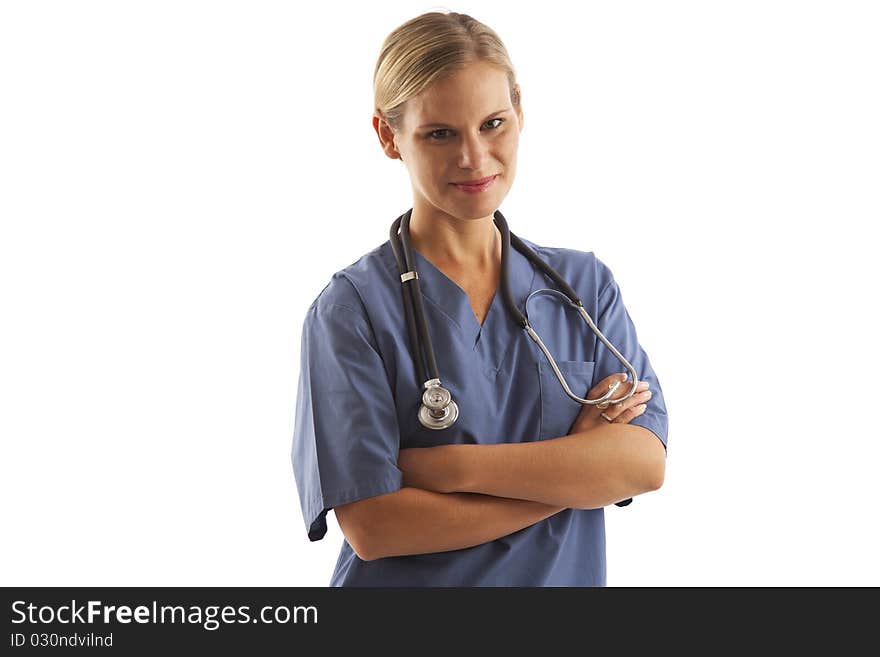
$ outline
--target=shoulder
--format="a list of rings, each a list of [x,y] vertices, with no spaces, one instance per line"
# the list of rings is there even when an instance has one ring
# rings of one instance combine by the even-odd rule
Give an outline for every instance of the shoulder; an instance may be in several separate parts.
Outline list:
[[[389,261],[390,244],[386,241],[363,255],[354,262],[334,273],[328,282],[311,303],[308,314],[313,315],[342,312],[357,315],[366,321],[368,314],[366,310],[369,304],[366,298],[372,289],[395,283]]]
[[[590,290],[597,296],[611,284],[614,280],[611,268],[592,251],[586,251],[563,247],[540,245],[521,237],[519,238],[578,291]]]

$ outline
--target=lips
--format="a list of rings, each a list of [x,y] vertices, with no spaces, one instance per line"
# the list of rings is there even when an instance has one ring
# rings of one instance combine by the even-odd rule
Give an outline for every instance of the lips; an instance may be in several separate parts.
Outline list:
[[[452,183],[458,185],[471,186],[479,186],[484,184],[496,177],[494,175],[483,178],[474,180],[463,181]]]
[[[470,181],[459,183],[451,183],[457,190],[465,194],[472,195],[478,195],[483,193],[490,189],[493,185],[495,180],[500,174],[483,178],[474,181]]]

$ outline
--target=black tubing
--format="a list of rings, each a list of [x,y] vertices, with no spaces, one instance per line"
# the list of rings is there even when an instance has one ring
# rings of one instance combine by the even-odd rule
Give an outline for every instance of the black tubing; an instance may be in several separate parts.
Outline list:
[[[425,312],[418,277],[406,282],[412,286],[416,322],[420,338],[427,360],[428,378],[433,379],[439,379],[439,374],[432,343],[425,316]],[[403,245],[403,253],[406,261],[407,271],[414,271],[409,232],[409,221],[412,209],[402,216],[402,224],[401,238]]]
[[[505,219],[499,210],[494,213],[495,220],[495,224],[499,229],[502,238],[501,247],[502,251],[501,256],[501,269],[500,282],[503,299],[508,311],[515,320],[519,323],[522,328],[528,327],[528,322],[526,318],[516,305],[511,292],[509,284],[508,271],[508,266],[511,235]]]
[[[580,300],[577,294],[557,272],[548,264],[544,261],[518,237],[511,233],[510,240],[514,247],[553,280],[561,290],[571,301],[577,305],[582,305]]]
[[[401,286],[410,346],[410,351],[413,356],[417,379],[417,385],[420,389],[426,380],[425,371],[414,315],[411,287],[404,281]],[[390,233],[390,243],[401,275],[409,270],[403,255],[398,233],[403,214],[392,225]]]

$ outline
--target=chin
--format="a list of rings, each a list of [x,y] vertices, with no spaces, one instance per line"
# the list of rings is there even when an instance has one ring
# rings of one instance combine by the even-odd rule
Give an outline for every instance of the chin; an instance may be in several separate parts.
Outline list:
[[[492,199],[487,199],[479,202],[465,203],[458,203],[454,205],[456,212],[453,212],[454,215],[464,219],[479,219],[491,214],[499,207],[500,203]]]
[[[449,195],[450,205],[464,209],[469,209],[473,211],[478,208],[487,208],[491,207],[493,210],[498,207],[507,194],[507,188],[495,188],[476,195],[467,195],[453,189]]]

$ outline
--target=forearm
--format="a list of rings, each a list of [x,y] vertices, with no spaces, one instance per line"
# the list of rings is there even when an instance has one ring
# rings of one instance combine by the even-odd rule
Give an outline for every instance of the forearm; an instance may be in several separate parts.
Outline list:
[[[455,490],[528,500],[580,509],[597,508],[656,489],[662,484],[665,462],[665,450],[654,434],[645,428],[634,425],[609,424],[600,428],[548,440],[518,443],[452,445],[450,455],[451,469],[458,481]]]
[[[519,499],[512,499],[472,493],[439,493],[412,487],[404,487],[398,491],[369,500],[375,507],[369,515],[370,521],[364,529],[366,535],[362,537],[362,545],[368,560],[385,557],[455,550],[482,544],[532,525],[562,510],[566,507]]]

